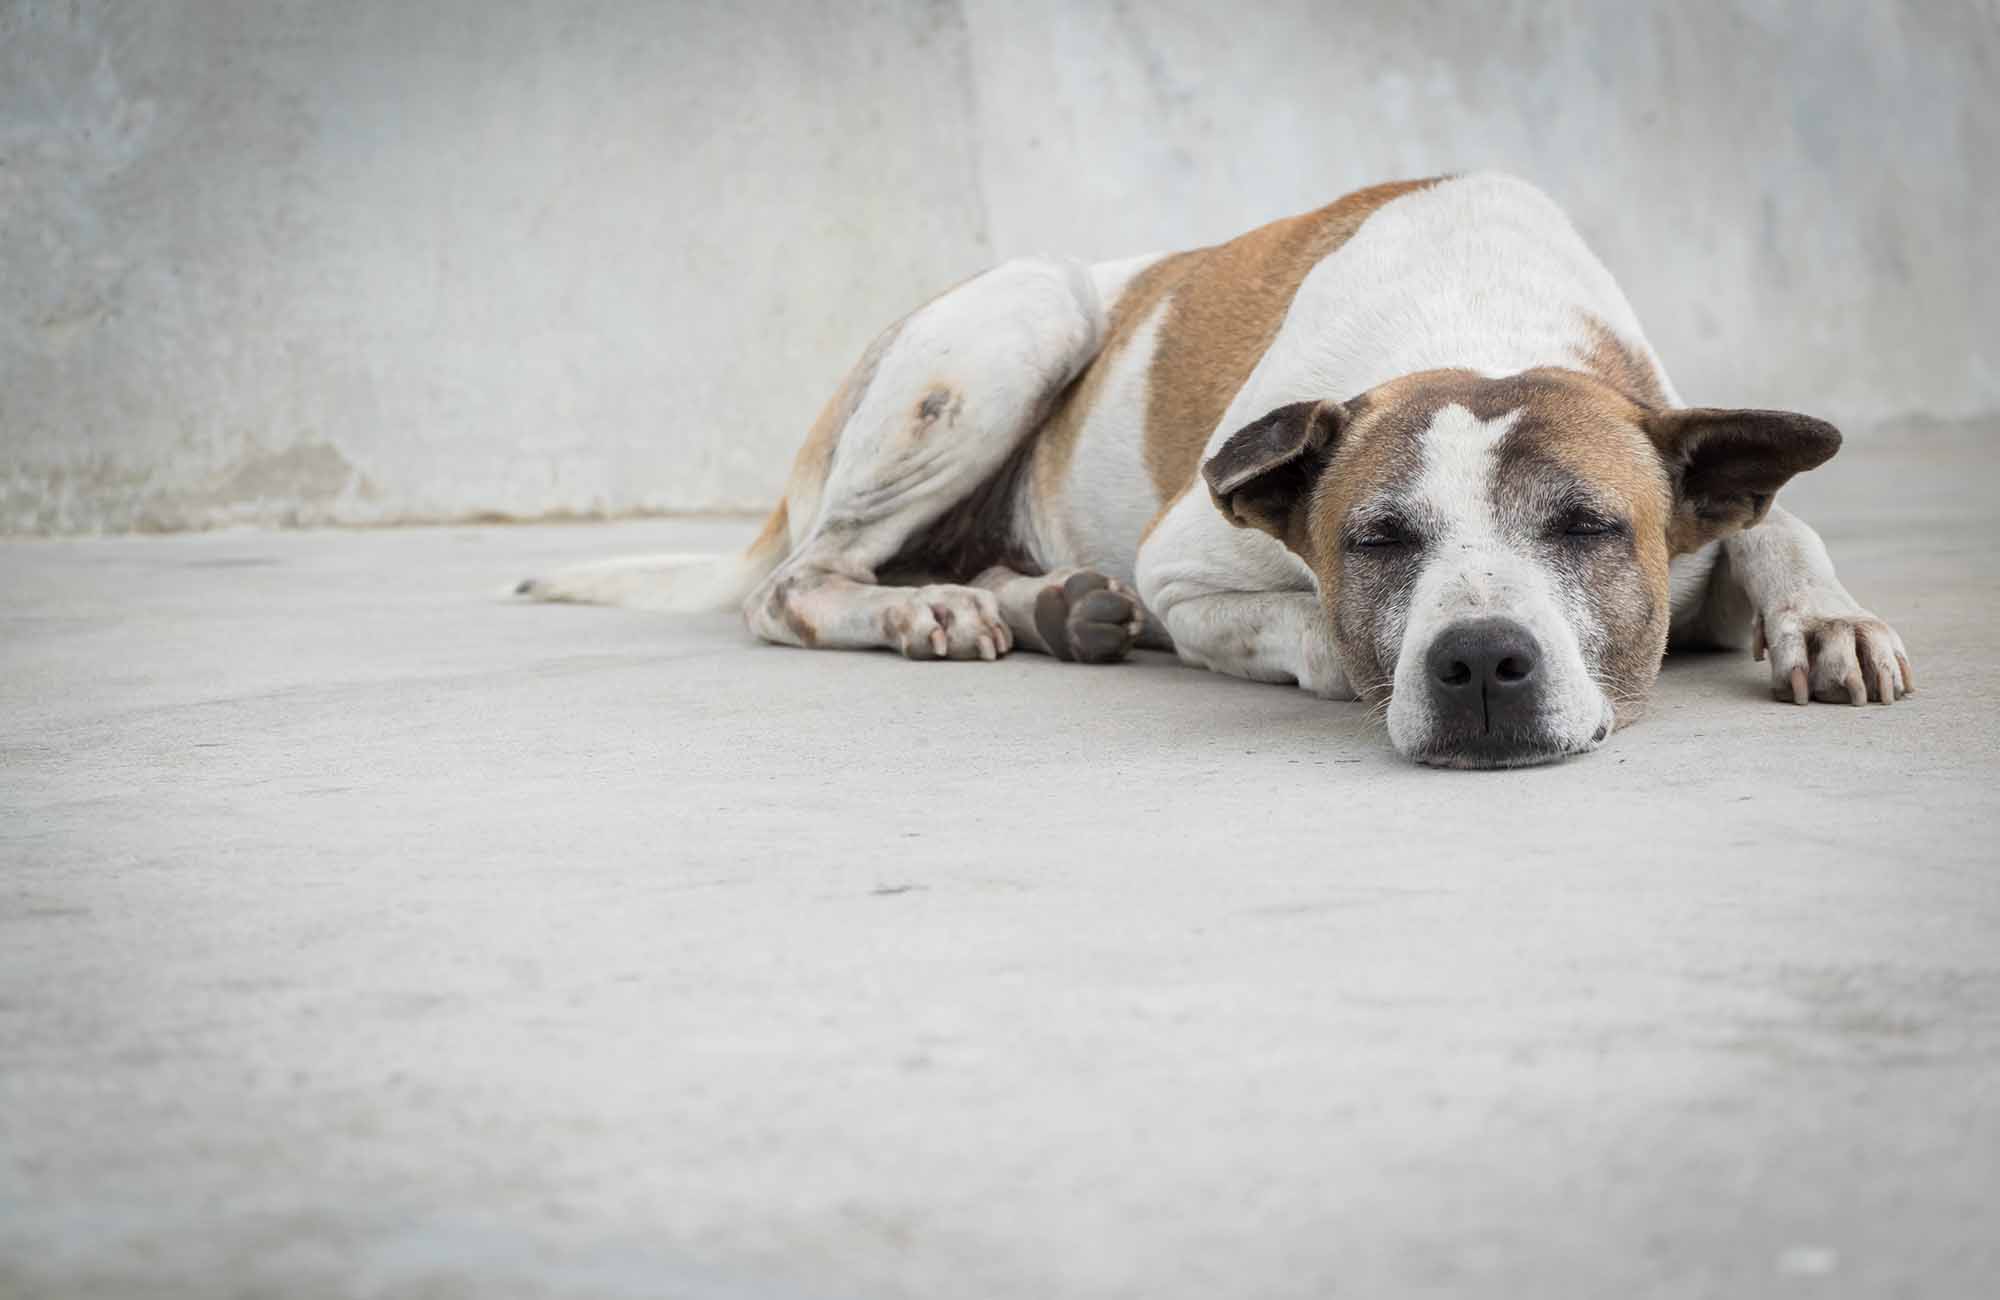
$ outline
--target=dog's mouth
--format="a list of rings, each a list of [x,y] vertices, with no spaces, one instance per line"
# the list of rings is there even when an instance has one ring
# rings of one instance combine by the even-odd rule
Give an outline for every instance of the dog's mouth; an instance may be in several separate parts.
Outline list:
[[[1586,737],[1565,736],[1539,728],[1438,736],[1406,752],[1409,758],[1427,766],[1468,770],[1521,767],[1550,764],[1591,752],[1601,746],[1613,728],[1609,718]]]
[[[1601,721],[1590,733],[1581,736],[1539,724],[1488,731],[1446,727],[1438,728],[1412,743],[1392,724],[1389,728],[1391,743],[1401,755],[1424,766],[1468,770],[1522,767],[1552,764],[1599,749],[1617,725],[1616,716],[1607,701]],[[1379,711],[1386,712],[1392,699],[1386,688],[1361,695]]]
[[[1486,769],[1534,766],[1554,763],[1595,750],[1602,739],[1579,743],[1544,737],[1519,738],[1484,736],[1475,741],[1444,744],[1414,752],[1409,757],[1427,766],[1460,769]]]

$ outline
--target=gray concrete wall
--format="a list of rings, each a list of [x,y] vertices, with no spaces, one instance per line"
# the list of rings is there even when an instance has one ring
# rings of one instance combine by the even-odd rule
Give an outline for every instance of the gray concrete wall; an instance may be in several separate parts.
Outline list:
[[[1974,418],[2000,409],[1993,202],[2000,127],[2000,8],[1980,3],[1508,4],[1085,4],[1046,0],[814,5],[487,0],[0,2],[0,530],[65,532],[259,523],[370,522],[752,506],[772,498],[794,443],[840,372],[880,325],[994,258],[1033,250],[1104,256],[1211,241],[1382,178],[1492,166],[1527,174],[1566,203],[1631,295],[1692,401],[1805,406],[1860,426],[1895,413]]]

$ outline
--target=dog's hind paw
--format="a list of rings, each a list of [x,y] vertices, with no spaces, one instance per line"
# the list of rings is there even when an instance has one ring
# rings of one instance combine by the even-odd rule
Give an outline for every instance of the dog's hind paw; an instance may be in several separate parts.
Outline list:
[[[992,592],[964,586],[932,585],[908,589],[884,614],[885,627],[897,650],[912,660],[943,659],[992,661],[1012,651],[1013,638]]]

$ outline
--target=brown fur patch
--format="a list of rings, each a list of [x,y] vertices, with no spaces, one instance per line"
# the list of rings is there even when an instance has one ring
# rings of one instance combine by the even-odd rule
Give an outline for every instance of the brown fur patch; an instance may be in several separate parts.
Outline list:
[[[764,612],[768,620],[789,630],[801,647],[814,648],[819,642],[818,628],[806,613],[807,600],[826,581],[826,575],[809,570],[783,577],[769,586],[765,595]]]
[[[1196,482],[1200,452],[1233,397],[1273,339],[1300,283],[1316,264],[1339,248],[1375,210],[1398,196],[1435,184],[1439,177],[1374,186],[1350,194],[1319,210],[1269,224],[1228,243],[1165,256],[1133,277],[1109,308],[1105,342],[1096,359],[1072,385],[1038,436],[1032,474],[1035,491],[1045,498],[1059,496],[1076,442],[1120,356],[1156,310],[1166,310],[1150,372],[1144,460],[1159,499],[1167,508]]]
[[[927,392],[916,407],[910,432],[913,441],[924,439],[941,420],[948,426],[956,424],[964,402],[963,395],[945,385],[940,385]]]
[[[1542,464],[1580,480],[1620,505],[1631,527],[1625,540],[1583,548],[1567,565],[1594,612],[1588,626],[1578,628],[1592,672],[1613,696],[1620,726],[1634,718],[1665,653],[1670,620],[1670,560],[1677,553],[1673,541],[1674,492],[1670,478],[1640,423],[1646,411],[1612,385],[1560,370],[1541,372],[1536,394],[1499,448],[1499,490],[1529,492]]]
[[[1060,397],[1057,407],[1036,436],[1031,474],[1034,489],[1044,500],[1059,496],[1077,440],[1116,361],[1130,345],[1138,329],[1173,289],[1181,283],[1211,250],[1198,250],[1164,256],[1135,275],[1108,309],[1105,341],[1096,357]]]
[[[1300,284],[1315,266],[1341,247],[1377,209],[1397,198],[1436,183],[1438,177],[1379,185],[1356,191],[1314,212],[1275,222],[1202,252],[1173,291],[1161,328],[1150,374],[1144,460],[1160,500],[1171,499],[1195,475],[1203,448],[1231,402],[1276,336]]]
[[[770,556],[774,551],[773,564],[789,549],[789,504],[782,498],[766,520],[759,533],[748,548],[748,554],[755,556]]]
[[[1363,699],[1374,705],[1387,698],[1395,664],[1394,638],[1387,635],[1386,621],[1395,617],[1401,591],[1415,576],[1395,564],[1378,566],[1359,578],[1349,570],[1343,529],[1352,511],[1368,497],[1398,492],[1419,475],[1424,465],[1420,437],[1435,410],[1451,401],[1448,390],[1433,391],[1422,375],[1394,381],[1344,403],[1349,419],[1327,467],[1304,506],[1305,522],[1292,530],[1301,541],[1290,544],[1318,577],[1349,679]],[[1471,377],[1468,372],[1435,372],[1437,378]]]

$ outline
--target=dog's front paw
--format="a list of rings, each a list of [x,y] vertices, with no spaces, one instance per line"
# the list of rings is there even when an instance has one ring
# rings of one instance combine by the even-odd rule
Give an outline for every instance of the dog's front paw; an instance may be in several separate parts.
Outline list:
[[[1124,660],[1144,628],[1144,611],[1137,597],[1123,583],[1084,568],[1050,574],[1034,603],[1033,616],[1036,631],[1051,654],[1067,662],[1106,663]]]
[[[1886,705],[1914,691],[1914,681],[1904,644],[1893,628],[1840,594],[1813,592],[1760,613],[1754,630],[1753,655],[1769,660],[1774,697],[1803,706],[1809,699],[1862,705],[1872,700]]]

